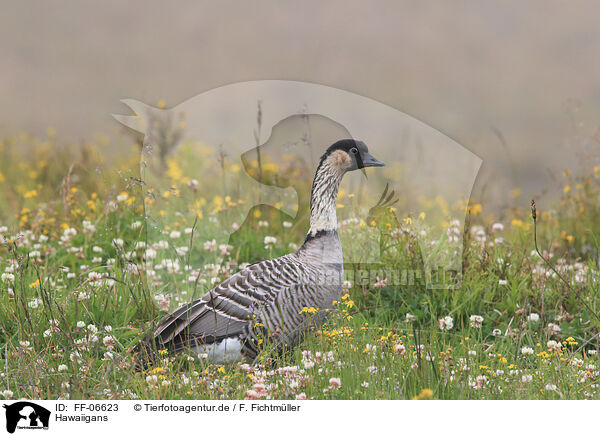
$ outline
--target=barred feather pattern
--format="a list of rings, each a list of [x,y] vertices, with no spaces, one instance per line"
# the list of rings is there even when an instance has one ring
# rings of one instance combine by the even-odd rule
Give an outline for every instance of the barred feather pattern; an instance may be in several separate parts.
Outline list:
[[[185,304],[160,320],[151,340],[157,348],[178,351],[188,348],[205,349],[207,345],[214,345],[234,343],[240,346],[240,357],[254,359],[259,352],[261,343],[267,343],[282,351],[301,342],[312,326],[318,326],[325,322],[333,308],[333,300],[340,300],[343,278],[343,263],[341,243],[337,231],[336,201],[339,185],[344,173],[331,158],[323,158],[314,179],[311,200],[311,228],[302,246],[295,252],[251,265],[228,278],[198,300]],[[306,313],[303,308],[316,308],[316,313]],[[148,345],[148,359],[152,361],[152,354]]]
[[[330,230],[337,229],[336,200],[338,195],[339,185],[345,173],[345,168],[336,164],[334,159],[330,157],[326,159],[323,159],[317,170],[313,184],[311,195],[311,201],[310,206],[311,210],[309,235],[313,235],[320,230]]]

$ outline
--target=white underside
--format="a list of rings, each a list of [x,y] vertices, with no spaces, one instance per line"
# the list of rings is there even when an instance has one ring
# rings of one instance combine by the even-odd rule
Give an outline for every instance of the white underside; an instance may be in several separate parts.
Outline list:
[[[207,358],[210,362],[219,364],[236,362],[242,360],[243,356],[241,352],[241,341],[237,338],[227,338],[219,343],[215,343],[206,345],[200,345],[194,348],[198,354],[207,354]]]

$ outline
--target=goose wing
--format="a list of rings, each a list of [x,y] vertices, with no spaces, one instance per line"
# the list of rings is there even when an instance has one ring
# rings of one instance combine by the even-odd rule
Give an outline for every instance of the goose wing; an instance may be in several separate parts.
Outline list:
[[[154,338],[157,348],[166,348],[177,351],[195,343],[208,344],[221,341],[226,338],[245,336],[248,332],[248,328],[253,319],[265,313],[265,309],[272,305],[279,294],[296,286],[301,281],[304,274],[303,268],[289,254],[280,258],[263,261],[249,266],[224,281],[198,300],[185,304],[163,318],[154,332]]]

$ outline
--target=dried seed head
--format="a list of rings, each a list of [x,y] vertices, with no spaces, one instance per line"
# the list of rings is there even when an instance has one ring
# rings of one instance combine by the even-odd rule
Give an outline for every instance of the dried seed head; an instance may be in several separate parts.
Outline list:
[[[533,220],[535,221],[537,217],[536,206],[535,202],[532,198],[531,203],[531,211]]]
[[[514,313],[518,316],[521,316],[525,314],[527,312],[525,308],[521,308],[519,309]]]

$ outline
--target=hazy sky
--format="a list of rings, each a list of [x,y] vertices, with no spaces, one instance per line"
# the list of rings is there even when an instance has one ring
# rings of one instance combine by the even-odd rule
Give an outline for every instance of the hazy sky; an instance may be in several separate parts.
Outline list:
[[[0,17],[0,133],[20,131],[44,132],[47,126],[54,126],[62,136],[78,140],[95,132],[114,133],[121,130],[109,114],[129,112],[118,100],[128,97],[151,103],[163,99],[171,106],[214,87],[239,81],[263,79],[292,79],[334,86],[386,103],[434,127],[481,157],[484,162],[476,186],[476,193],[499,186],[504,191],[520,185],[525,199],[545,188],[556,189],[547,171],[575,165],[574,153],[580,145],[598,149],[597,133],[600,122],[600,33],[597,28],[600,5],[596,2],[526,1],[504,2],[461,1],[449,2],[364,2],[334,1],[270,2],[192,1],[187,2],[111,1],[79,1],[2,2]],[[504,136],[507,148],[503,147],[494,129]]]

